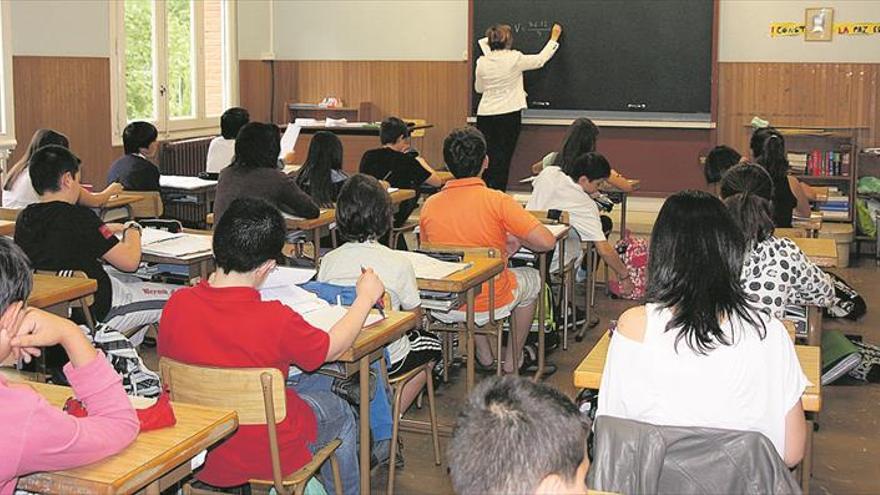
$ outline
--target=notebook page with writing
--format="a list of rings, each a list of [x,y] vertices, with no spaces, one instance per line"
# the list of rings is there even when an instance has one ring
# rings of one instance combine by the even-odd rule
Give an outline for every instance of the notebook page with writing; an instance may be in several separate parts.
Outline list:
[[[420,253],[405,251],[394,251],[408,258],[412,264],[417,278],[437,280],[445,278],[452,274],[470,267],[471,263],[460,263],[441,261],[424,254]]]
[[[204,235],[182,234],[180,236],[162,241],[143,246],[142,251],[148,254],[185,259],[211,253],[212,251],[212,237]]]
[[[179,233],[172,233],[164,230],[153,228],[144,228],[141,233],[141,242],[142,246],[146,246],[150,244],[180,237],[185,234]]]

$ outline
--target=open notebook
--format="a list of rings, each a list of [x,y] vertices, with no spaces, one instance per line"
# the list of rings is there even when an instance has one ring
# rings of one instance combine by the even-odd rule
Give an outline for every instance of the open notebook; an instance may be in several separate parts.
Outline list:
[[[143,253],[165,257],[183,259],[190,259],[212,253],[212,236],[183,233],[170,233],[159,229],[145,228],[142,232],[141,242]]]
[[[441,261],[424,254],[420,253],[405,251],[394,251],[410,259],[415,271],[416,278],[425,279],[437,280],[445,278],[452,274],[470,267],[471,263],[461,263]]]

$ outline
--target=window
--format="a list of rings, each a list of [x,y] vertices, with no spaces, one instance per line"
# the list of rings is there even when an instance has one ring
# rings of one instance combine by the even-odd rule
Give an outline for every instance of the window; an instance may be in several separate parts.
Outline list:
[[[120,142],[122,129],[133,120],[146,120],[154,123],[164,138],[202,135],[218,131],[219,117],[227,107],[238,105],[237,39],[235,17],[237,0],[119,0],[111,2],[112,72],[112,101],[114,145]]]
[[[0,67],[0,160],[3,164],[16,144],[14,133],[13,94],[13,88],[11,42],[10,2],[0,2],[0,48],[2,48],[2,67]]]

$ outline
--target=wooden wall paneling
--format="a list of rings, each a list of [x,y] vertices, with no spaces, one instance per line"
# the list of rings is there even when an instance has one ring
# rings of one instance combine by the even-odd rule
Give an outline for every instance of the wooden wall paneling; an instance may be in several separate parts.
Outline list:
[[[720,63],[719,68],[719,142],[730,145],[747,155],[750,131],[746,126],[755,115],[759,116],[778,126],[812,126],[865,127],[860,136],[861,146],[877,146],[880,142],[880,73],[880,64],[732,63]]]
[[[239,60],[239,86],[240,90],[239,103],[242,107],[247,108],[253,121],[267,122],[270,120],[271,97],[271,66],[272,62],[259,60]]]
[[[12,163],[24,153],[32,135],[38,128],[51,128],[68,136],[72,150],[83,160],[82,181],[103,188],[106,184],[106,175],[113,160],[121,153],[121,149],[111,147],[111,126],[109,58],[13,56],[13,63],[16,136],[19,144],[13,154]]]

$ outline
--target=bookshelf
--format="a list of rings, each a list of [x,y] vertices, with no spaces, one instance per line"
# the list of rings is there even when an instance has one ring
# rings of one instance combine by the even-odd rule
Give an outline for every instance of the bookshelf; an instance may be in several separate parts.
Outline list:
[[[856,194],[856,183],[858,176],[858,142],[860,127],[775,127],[785,138],[788,157],[792,173],[801,181],[810,185],[829,187],[827,201],[817,202],[813,206],[823,213],[823,221],[853,223]]]

